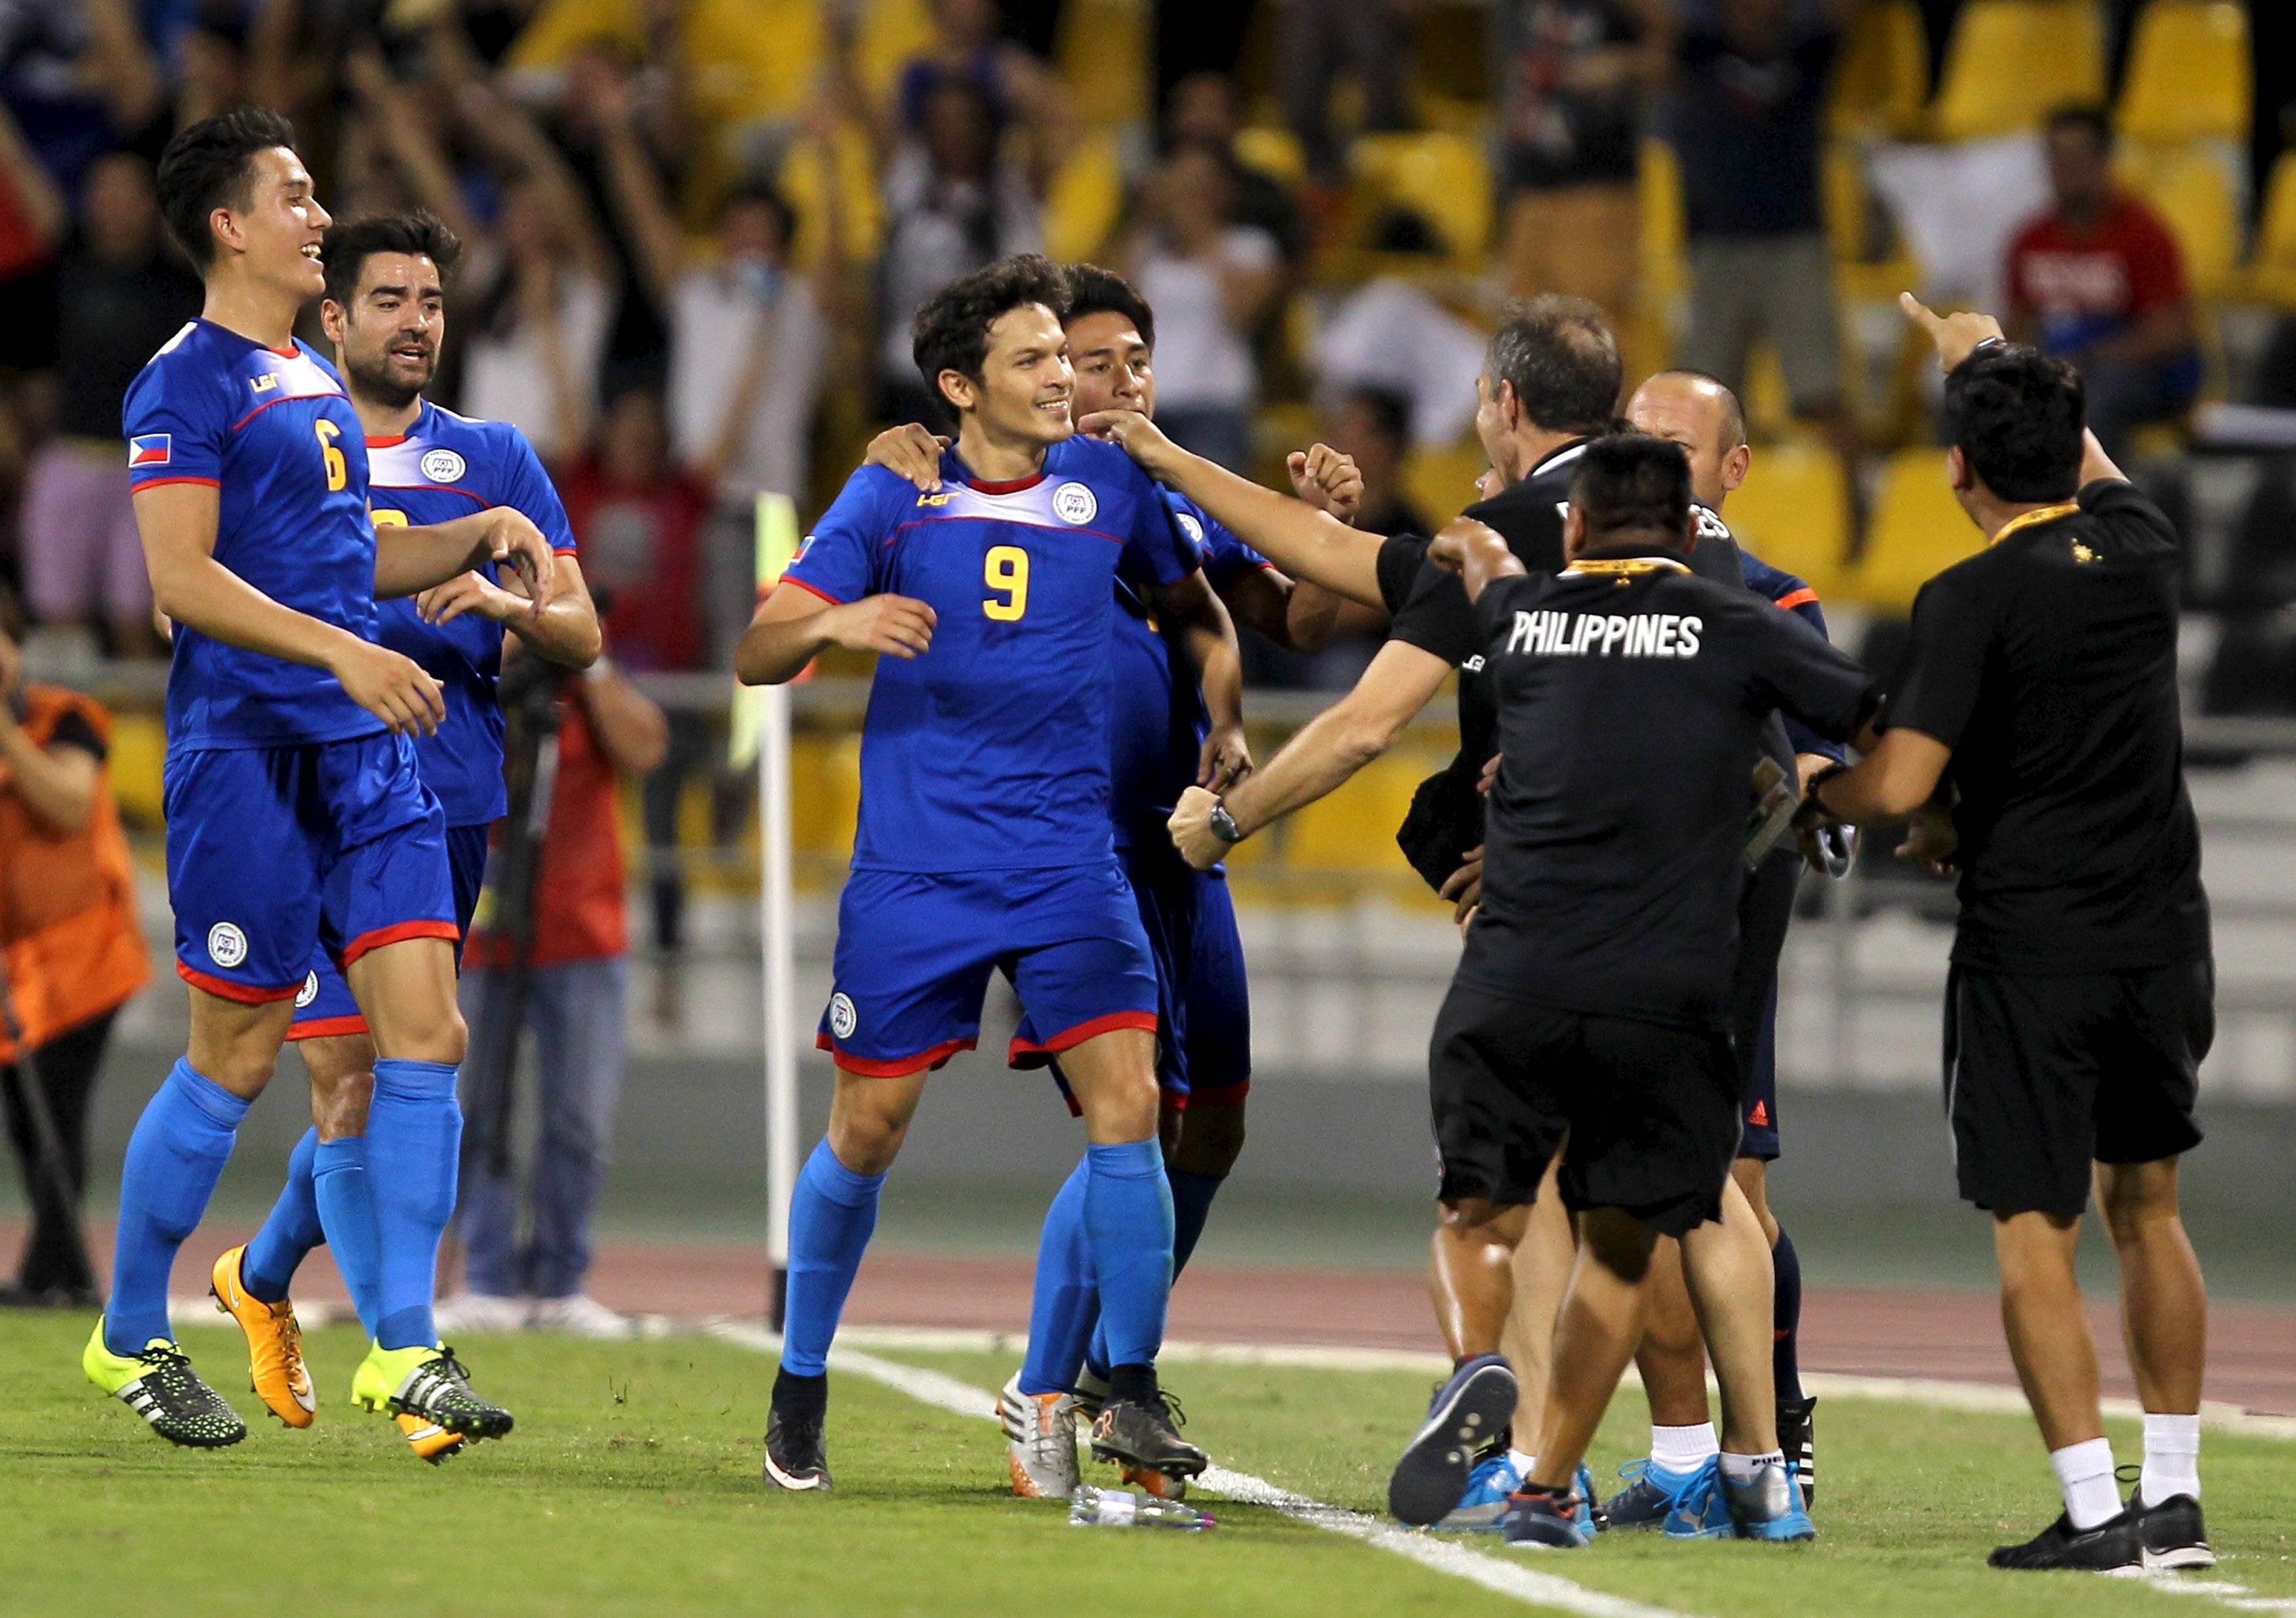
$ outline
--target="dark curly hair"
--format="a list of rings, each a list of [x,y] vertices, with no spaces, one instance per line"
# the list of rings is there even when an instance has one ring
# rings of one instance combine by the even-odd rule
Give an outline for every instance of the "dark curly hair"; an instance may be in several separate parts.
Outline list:
[[[276,147],[296,148],[294,127],[283,115],[266,108],[242,106],[185,127],[170,139],[161,153],[155,184],[168,235],[202,274],[215,260],[215,243],[209,219],[217,207],[244,208],[251,204],[252,159],[257,153]]]
[[[378,253],[430,257],[439,270],[442,282],[450,274],[463,249],[460,239],[436,215],[422,208],[399,213],[371,216],[329,227],[323,246],[326,298],[345,307],[351,306],[365,261]]]
[[[1006,313],[1031,305],[1041,305],[1062,319],[1070,308],[1067,278],[1061,267],[1039,254],[1007,257],[948,284],[919,308],[913,325],[913,358],[927,391],[951,417],[955,413],[939,384],[942,372],[953,370],[978,382],[981,379],[993,324]]]
[[[1991,347],[1969,356],[1948,376],[1943,397],[1948,441],[1962,451],[1972,471],[1997,498],[2018,503],[2062,501],[2077,493],[2084,453],[2085,392],[2079,374],[2066,362],[2021,346]]]
[[[1153,314],[1146,301],[1126,278],[1098,266],[1080,263],[1066,266],[1069,306],[1062,318],[1070,323],[1090,314],[1113,313],[1130,320],[1144,343],[1152,350],[1156,342]]]

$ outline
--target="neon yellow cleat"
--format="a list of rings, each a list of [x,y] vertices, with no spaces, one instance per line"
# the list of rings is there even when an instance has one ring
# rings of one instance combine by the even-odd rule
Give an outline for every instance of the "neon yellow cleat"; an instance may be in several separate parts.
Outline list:
[[[127,1404],[164,1438],[184,1447],[217,1448],[237,1443],[247,1436],[247,1426],[230,1405],[193,1371],[188,1359],[172,1340],[153,1336],[134,1358],[112,1354],[104,1344],[102,1322],[100,1318],[83,1353],[82,1368],[91,1384]]]
[[[418,1346],[386,1351],[376,1343],[354,1375],[352,1402],[376,1412],[412,1418],[456,1437],[465,1439],[499,1438],[512,1431],[512,1413],[480,1398],[470,1388],[467,1371],[447,1346]],[[414,1433],[407,1432],[410,1443],[418,1443]]]
[[[317,1406],[301,1347],[299,1328],[291,1301],[284,1299],[269,1304],[247,1294],[242,1278],[244,1246],[231,1248],[217,1258],[211,1271],[210,1295],[220,1312],[231,1317],[243,1330],[249,1344],[251,1387],[271,1412],[291,1428],[308,1428],[315,1422]]]

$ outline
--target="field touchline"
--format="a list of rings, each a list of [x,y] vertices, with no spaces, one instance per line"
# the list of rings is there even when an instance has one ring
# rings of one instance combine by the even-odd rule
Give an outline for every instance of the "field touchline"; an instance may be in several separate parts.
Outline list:
[[[1199,1479],[1204,1488],[1228,1499],[1265,1508],[1536,1606],[1569,1612],[1583,1618],[1688,1618],[1685,1614],[1593,1590],[1508,1559],[1481,1554],[1446,1539],[1412,1532],[1367,1516],[1284,1491],[1257,1476],[1214,1466]],[[996,1420],[996,1395],[936,1371],[897,1363],[856,1349],[832,1348],[831,1369],[861,1376],[957,1415]],[[780,1338],[757,1326],[726,1322],[710,1328],[721,1339],[763,1352],[778,1352]]]

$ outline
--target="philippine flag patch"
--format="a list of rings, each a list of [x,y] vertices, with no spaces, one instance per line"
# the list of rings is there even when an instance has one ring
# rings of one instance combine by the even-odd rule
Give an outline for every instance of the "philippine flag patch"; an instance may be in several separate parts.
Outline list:
[[[131,469],[168,465],[171,460],[171,434],[161,433],[133,437],[128,439],[128,464]]]

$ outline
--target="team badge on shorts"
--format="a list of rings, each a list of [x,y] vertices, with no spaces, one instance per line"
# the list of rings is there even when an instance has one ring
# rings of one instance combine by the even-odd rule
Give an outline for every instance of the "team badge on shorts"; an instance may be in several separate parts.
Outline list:
[[[294,1001],[295,1008],[299,1010],[308,1008],[316,999],[319,992],[319,982],[314,970],[307,972],[307,977]]]
[[[857,1014],[853,1001],[842,992],[833,993],[829,1009],[831,1030],[834,1037],[840,1040],[849,1039],[857,1029]]]
[[[420,470],[426,479],[438,484],[453,484],[463,477],[466,470],[465,459],[455,450],[437,447],[424,454],[420,462]]]
[[[1070,481],[1062,484],[1054,494],[1052,504],[1054,513],[1065,522],[1078,526],[1090,523],[1097,514],[1096,498],[1090,488],[1081,482]]]
[[[237,925],[226,921],[215,923],[210,928],[206,940],[207,952],[216,965],[227,968],[236,968],[244,962],[248,952],[248,941],[242,930]]]

